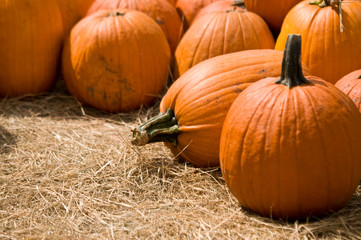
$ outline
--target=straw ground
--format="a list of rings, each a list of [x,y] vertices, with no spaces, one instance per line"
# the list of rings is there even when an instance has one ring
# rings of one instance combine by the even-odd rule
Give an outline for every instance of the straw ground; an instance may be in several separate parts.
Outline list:
[[[323,218],[306,222],[283,222],[261,217],[242,208],[228,190],[218,168],[208,169],[199,169],[177,159],[161,144],[152,144],[142,148],[133,147],[130,143],[131,137],[131,129],[157,113],[157,105],[129,113],[108,114],[79,104],[60,85],[53,92],[43,95],[9,99],[2,99],[0,103],[0,239],[317,239],[361,239],[361,190],[357,191],[347,206],[339,212]]]

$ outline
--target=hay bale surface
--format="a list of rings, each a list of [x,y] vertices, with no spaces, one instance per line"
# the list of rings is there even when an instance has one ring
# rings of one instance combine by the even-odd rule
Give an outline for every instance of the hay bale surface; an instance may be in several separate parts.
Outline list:
[[[76,101],[61,87],[57,87],[53,92],[43,95],[9,99],[2,99],[0,103],[0,239],[316,239],[361,239],[361,205],[360,188],[356,193],[348,205],[339,212],[321,219],[304,222],[283,222],[261,217],[242,208],[226,187],[219,168],[207,169],[200,169],[177,159],[160,143],[153,144],[140,148],[130,145],[131,130],[157,113],[157,105],[129,113],[110,114],[83,106]]]

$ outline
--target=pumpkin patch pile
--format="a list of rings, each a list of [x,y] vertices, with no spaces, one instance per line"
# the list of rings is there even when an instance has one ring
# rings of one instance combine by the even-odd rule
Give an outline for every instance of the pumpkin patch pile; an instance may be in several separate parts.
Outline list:
[[[306,0],[282,1],[260,0],[115,0],[31,0],[5,0],[0,2],[0,97],[9,98],[50,92],[61,76],[67,91],[80,104],[107,113],[129,114],[133,111],[154,106],[159,99],[159,113],[132,130],[132,148],[160,141],[178,158],[190,163],[197,168],[219,167],[228,189],[243,207],[265,217],[289,220],[295,220],[321,216],[341,210],[353,195],[361,179],[361,1],[328,0],[314,1]]]

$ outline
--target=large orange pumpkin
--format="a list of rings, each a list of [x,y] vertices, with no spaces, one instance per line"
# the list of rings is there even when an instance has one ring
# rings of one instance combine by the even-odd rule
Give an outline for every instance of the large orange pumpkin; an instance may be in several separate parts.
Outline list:
[[[274,49],[274,39],[271,32],[266,24],[258,15],[240,8],[230,5],[221,11],[211,12],[202,16],[192,24],[181,40],[176,50],[175,57],[174,76],[175,80],[193,66],[202,61],[220,55],[244,50],[257,49]]]
[[[162,141],[167,145],[174,154],[190,162],[199,167],[204,167],[219,166],[219,145],[220,135],[224,119],[232,103],[237,96],[241,92],[252,83],[267,76],[279,76],[281,72],[282,51],[264,49],[266,50],[247,50],[218,56],[204,61],[195,66],[173,83],[163,98],[160,104],[160,114],[134,130],[134,144],[139,145],[144,145],[151,142]]]
[[[361,68],[361,9],[361,1],[345,1],[341,3],[342,13],[342,27],[341,24],[338,5],[333,3],[339,1],[324,1],[321,6],[315,5],[311,5],[309,1],[300,1],[287,15],[276,43],[275,49],[283,51],[288,34],[296,33],[302,35],[302,59],[308,67],[311,74],[320,77],[325,80],[334,83],[348,73]]]
[[[254,12],[263,18],[269,26],[271,30],[278,32],[281,28],[284,19],[287,14],[291,9],[294,6],[302,0],[244,0],[244,3],[247,9],[248,10]]]
[[[232,193],[242,205],[264,216],[287,219],[303,219],[313,216],[318,216],[341,209],[352,196],[361,179],[361,115],[353,101],[332,84],[317,77],[311,76],[304,77],[300,65],[300,35],[290,35],[282,66],[282,75],[278,78],[267,78],[254,83],[238,96],[232,105],[225,119],[221,135],[220,154],[221,170],[227,185]]]
[[[336,82],[335,86],[338,88],[351,98],[356,105],[357,107],[360,111],[361,113],[361,69],[354,71],[346,75]]]
[[[166,36],[173,54],[183,33],[182,24],[177,12],[173,6],[166,0],[96,0],[91,6],[88,12],[88,15],[93,13],[99,10],[105,10],[120,8],[126,8],[140,11],[145,13],[149,16],[154,19],[161,28]]]
[[[48,91],[52,87],[56,77],[61,52],[61,48],[63,40],[63,30],[61,13],[55,0],[30,0],[4,0],[0,2],[0,97],[8,96],[18,96],[26,94],[35,94]]]
[[[112,112],[133,110],[144,104],[149,106],[161,93],[168,78],[170,59],[170,50],[166,39],[160,27],[147,15],[139,11],[124,9],[117,10],[105,10],[99,11],[83,19],[74,26],[64,47],[63,53],[62,66],[65,83],[71,94],[84,103],[99,109]]]

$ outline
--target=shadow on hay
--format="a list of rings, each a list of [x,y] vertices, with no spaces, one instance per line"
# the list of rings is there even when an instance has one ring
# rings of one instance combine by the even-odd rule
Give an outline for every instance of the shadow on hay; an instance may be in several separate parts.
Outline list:
[[[16,145],[16,136],[5,129],[4,127],[0,126],[0,154],[4,154],[8,153],[13,150],[12,146]]]
[[[50,92],[42,94],[32,95],[26,95],[19,97],[0,99],[0,115],[5,118],[13,116],[18,117],[47,117],[63,119],[76,119],[80,118],[87,119],[87,117],[94,118],[105,118],[126,123],[132,123],[141,115],[146,115],[148,114],[155,115],[160,99],[152,106],[146,108],[141,107],[140,109],[128,112],[121,113],[111,113],[99,110],[89,106],[84,105],[77,101],[67,90],[63,81],[58,81],[56,87]]]

